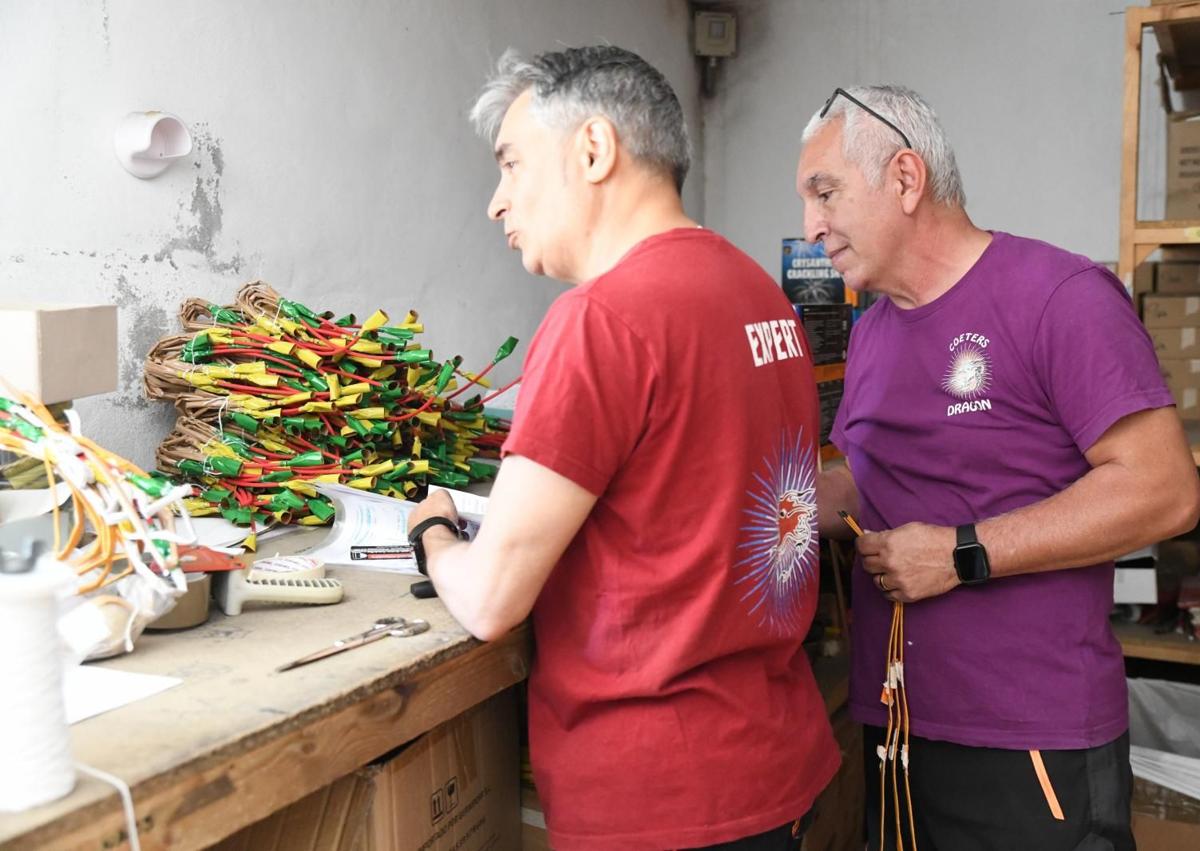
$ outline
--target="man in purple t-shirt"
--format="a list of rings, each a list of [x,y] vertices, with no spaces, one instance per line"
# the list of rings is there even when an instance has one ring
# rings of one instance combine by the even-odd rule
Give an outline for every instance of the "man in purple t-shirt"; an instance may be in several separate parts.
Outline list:
[[[955,158],[934,113],[915,93],[895,86],[838,90],[806,127],[797,177],[808,241],[820,241],[849,288],[882,296],[852,331],[845,395],[832,434],[849,465],[822,474],[818,492],[821,535],[847,537],[837,509],[854,512],[868,533],[858,539],[860,569],[855,569],[851,711],[865,726],[869,834],[877,848],[880,828],[878,756],[888,712],[880,701],[893,601],[905,602],[904,671],[912,736],[908,756],[917,845],[922,851],[997,848],[1072,849],[1107,839],[1093,847],[1132,848],[1126,695],[1121,650],[1110,629],[1114,557],[1190,529],[1200,513],[1200,483],[1149,340],[1118,280],[1098,264],[1041,242],[979,229],[969,220]],[[887,840],[896,841],[889,800]]]

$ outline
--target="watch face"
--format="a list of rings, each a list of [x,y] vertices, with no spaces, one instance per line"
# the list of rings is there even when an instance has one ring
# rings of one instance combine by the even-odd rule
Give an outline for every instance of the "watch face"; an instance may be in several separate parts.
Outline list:
[[[954,562],[959,579],[965,584],[981,583],[990,577],[990,568],[985,548],[978,543],[960,545],[954,549]]]

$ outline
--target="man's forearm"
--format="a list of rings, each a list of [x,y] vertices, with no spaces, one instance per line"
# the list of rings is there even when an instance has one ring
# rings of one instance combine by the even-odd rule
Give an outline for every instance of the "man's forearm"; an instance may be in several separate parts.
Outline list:
[[[849,526],[840,518],[838,511],[845,511],[856,517],[859,511],[858,493],[848,467],[839,466],[819,474],[816,487],[816,493],[818,510],[819,534],[824,537],[842,540],[849,540],[854,536]]]
[[[502,601],[493,584],[494,573],[476,558],[472,544],[457,540],[445,529],[434,527],[423,536],[427,570],[444,605],[462,626],[481,640],[494,640],[524,618],[526,612],[513,619],[504,617]]]
[[[988,551],[993,577],[1084,566],[1104,562],[1190,529],[1195,524],[1195,482],[1184,480],[1175,487],[1149,486],[1134,470],[1116,464],[1097,467],[1062,492],[1037,503],[977,524],[977,535]]]

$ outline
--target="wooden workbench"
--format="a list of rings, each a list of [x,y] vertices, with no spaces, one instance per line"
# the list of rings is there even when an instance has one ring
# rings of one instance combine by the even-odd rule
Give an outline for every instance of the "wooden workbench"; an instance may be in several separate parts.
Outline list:
[[[532,652],[526,626],[485,645],[468,636],[437,600],[417,600],[406,592],[413,578],[344,568],[329,571],[346,585],[346,598],[340,604],[317,607],[248,607],[239,617],[226,617],[216,609],[206,625],[192,630],[142,635],[134,653],[98,664],[122,670],[180,677],[184,683],[160,694],[71,726],[74,759],[122,778],[131,786],[143,850],[202,848],[328,784],[526,677]],[[66,798],[21,814],[0,814],[0,849],[125,849],[125,818],[113,787],[80,774],[76,789]],[[390,638],[284,673],[274,673],[278,665],[369,627],[377,616],[423,617],[432,624],[429,632],[410,638]]]

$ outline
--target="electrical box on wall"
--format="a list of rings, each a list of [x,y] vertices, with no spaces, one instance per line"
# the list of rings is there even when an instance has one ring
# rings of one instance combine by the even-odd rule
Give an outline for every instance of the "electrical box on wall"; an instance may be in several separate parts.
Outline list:
[[[695,13],[694,22],[694,52],[698,56],[723,58],[733,56],[736,51],[736,18],[732,13],[700,11]]]

